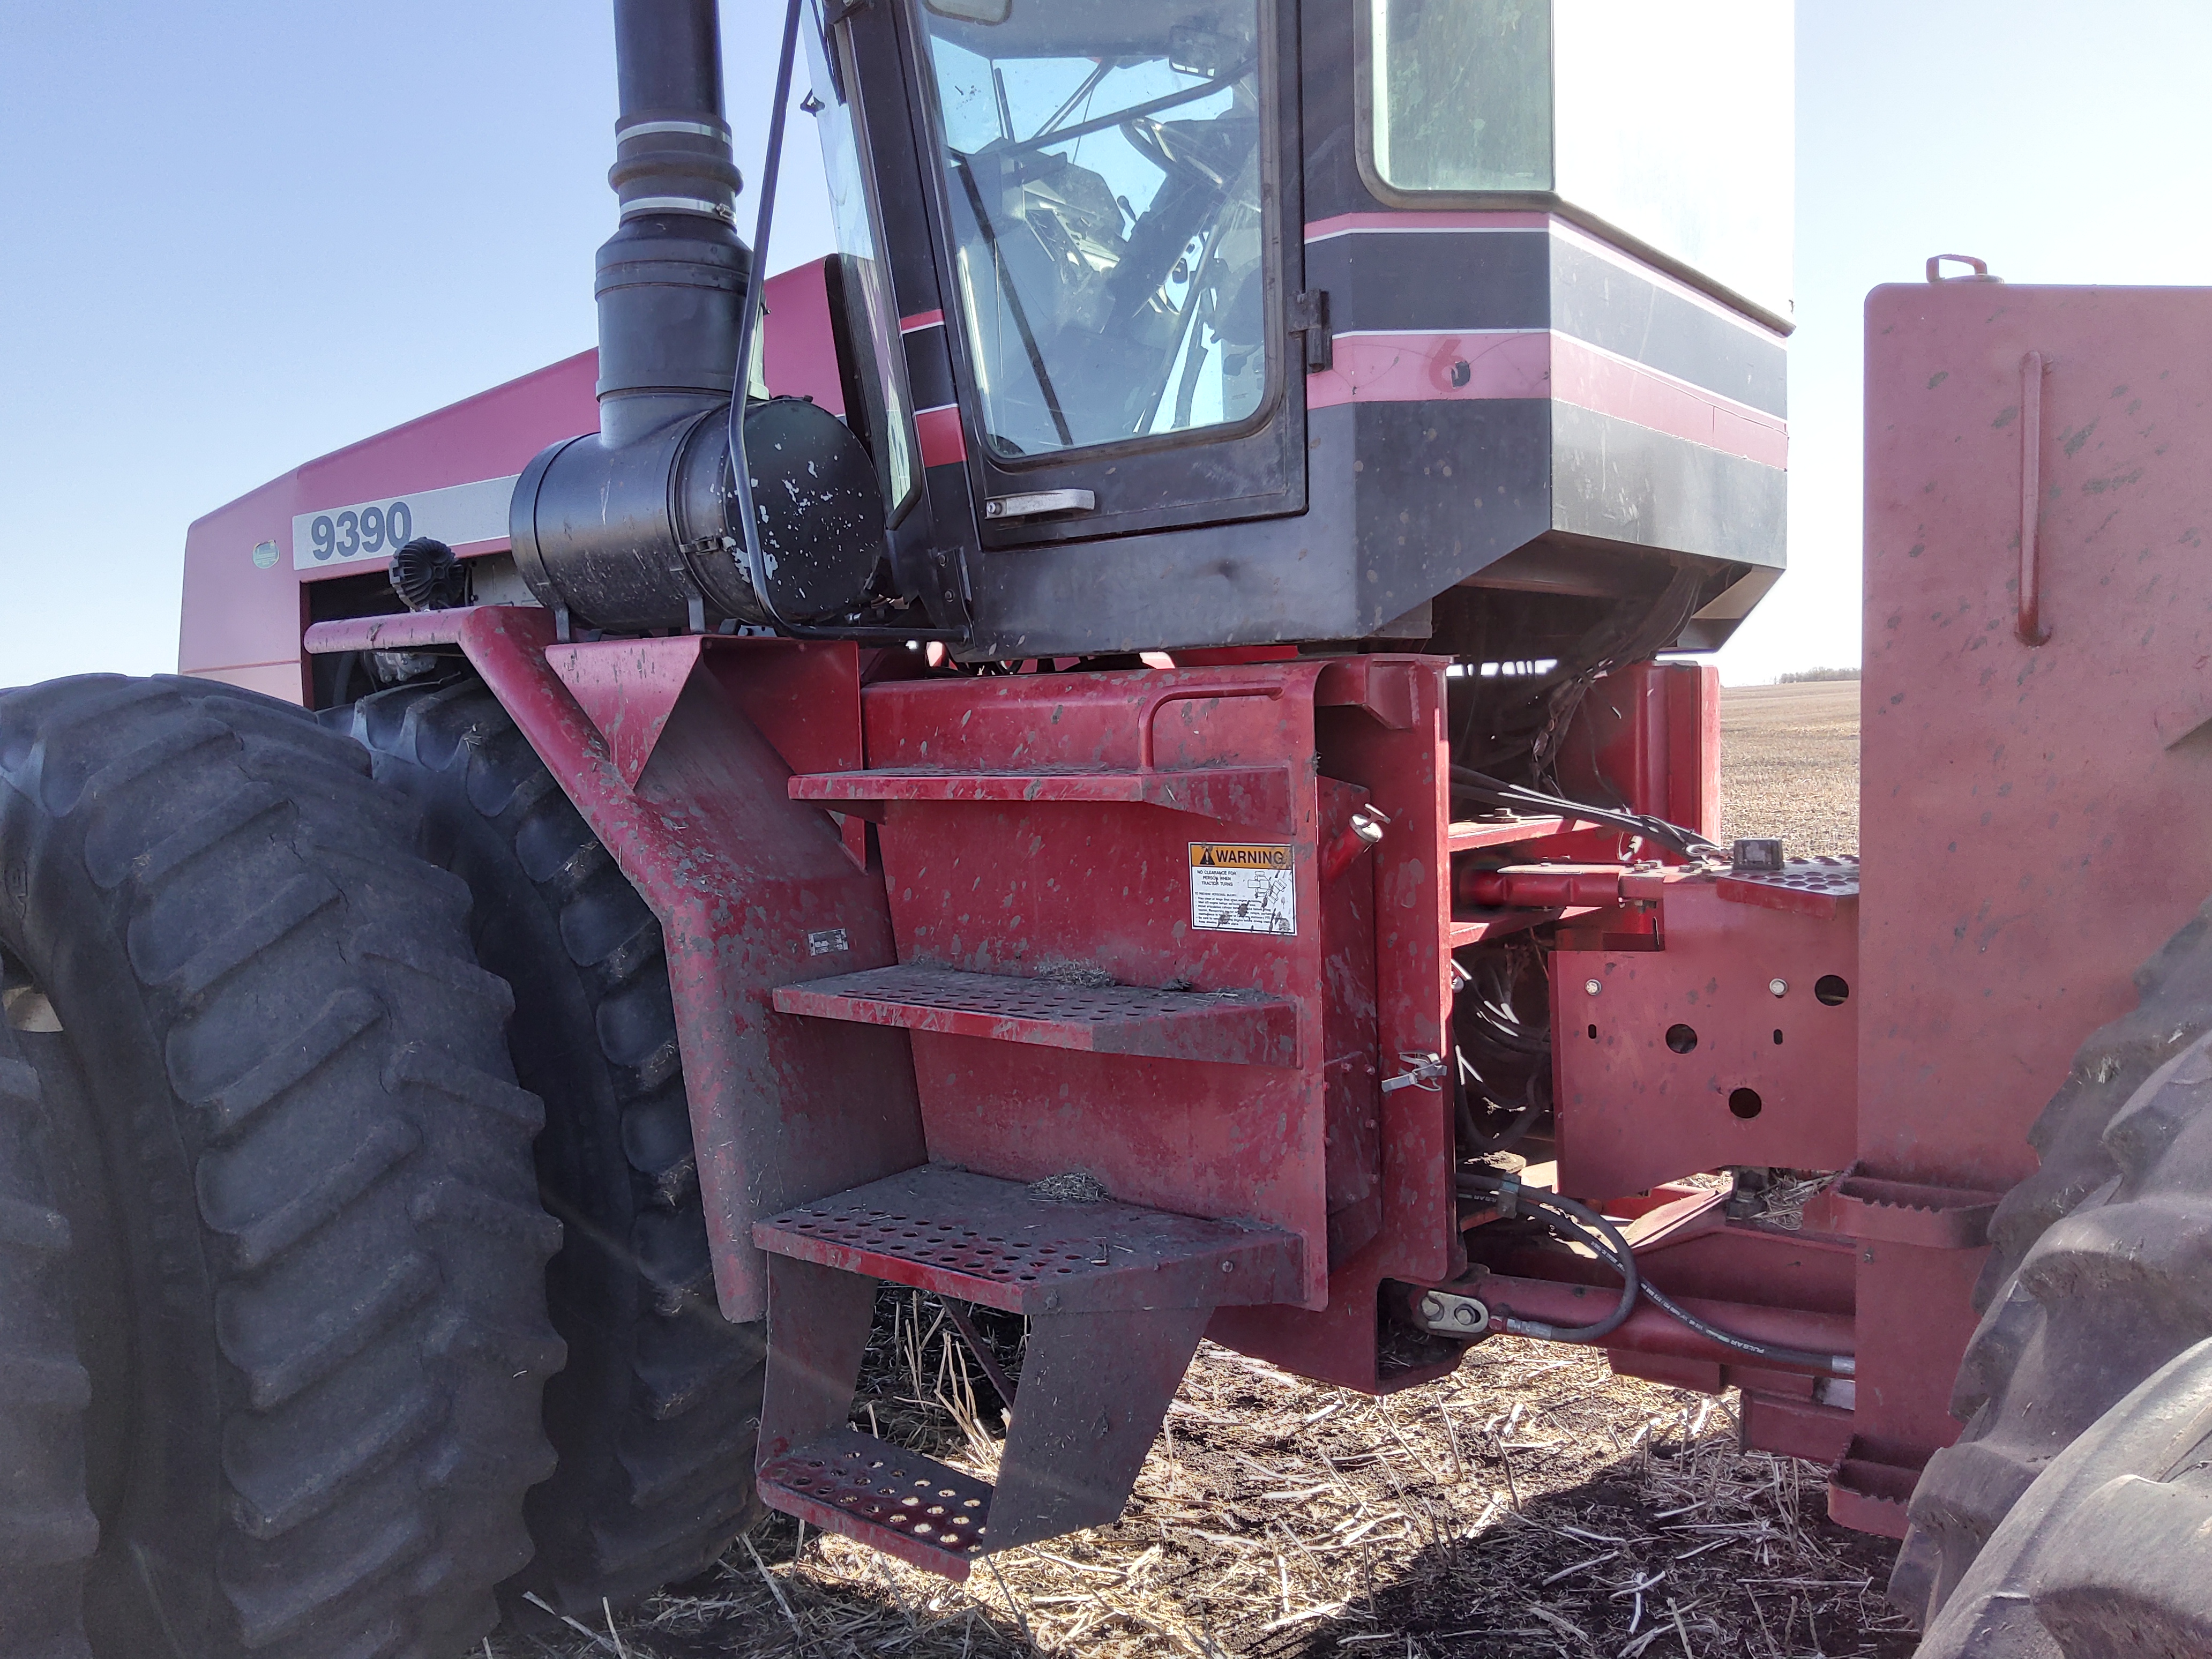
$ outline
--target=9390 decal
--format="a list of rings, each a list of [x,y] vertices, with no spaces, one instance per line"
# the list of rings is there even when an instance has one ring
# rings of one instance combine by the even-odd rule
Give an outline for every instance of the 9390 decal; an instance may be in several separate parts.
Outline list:
[[[367,561],[386,562],[411,538],[428,535],[456,548],[483,549],[507,538],[509,507],[515,477],[508,476],[427,489],[395,492],[368,501],[313,508],[292,519],[292,562],[295,570],[312,573]]]
[[[319,563],[334,558],[347,559],[396,550],[413,537],[411,509],[405,500],[395,500],[387,506],[372,506],[313,515],[308,529],[311,556]]]

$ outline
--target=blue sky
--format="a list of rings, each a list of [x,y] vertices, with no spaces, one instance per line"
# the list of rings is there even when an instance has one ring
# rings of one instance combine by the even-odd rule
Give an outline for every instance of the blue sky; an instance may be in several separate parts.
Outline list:
[[[298,463],[590,344],[592,252],[611,228],[612,41],[606,0],[229,1],[219,7],[0,0],[0,685],[100,668],[147,673],[173,667],[182,537],[191,519]],[[1917,279],[1929,253],[1972,252],[2015,282],[2212,283],[2203,75],[2212,57],[2212,7],[2172,0],[2111,0],[2094,9],[2050,0],[1809,0],[1798,5],[1797,334],[1792,344],[1792,571],[1721,659],[1731,683],[1857,659],[1859,305],[1875,283]],[[778,5],[728,0],[724,9],[732,112],[749,174],[761,149]],[[774,264],[814,257],[830,243],[817,161],[803,118],[793,130]]]

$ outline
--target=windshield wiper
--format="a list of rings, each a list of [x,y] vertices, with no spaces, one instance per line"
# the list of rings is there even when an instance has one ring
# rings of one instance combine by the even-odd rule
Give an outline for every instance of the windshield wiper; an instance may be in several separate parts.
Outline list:
[[[1061,120],[1095,91],[1106,75],[1119,65],[1118,60],[1103,58],[1066,100],[1046,121],[1033,137],[1033,142],[1053,133]]]
[[[989,247],[1001,297],[1015,325],[1061,446],[1073,447],[1072,433],[1011,272],[1002,255],[998,237],[990,222],[969,157],[959,155],[957,171],[981,235]]]
[[[1115,127],[1126,121],[1160,112],[1197,100],[1235,85],[1254,69],[1257,61],[1256,54],[1231,70],[1198,84],[1060,129],[1046,129],[1027,139],[990,147],[988,153],[999,156],[1014,155]],[[952,149],[950,154],[963,163],[970,159],[970,154]]]

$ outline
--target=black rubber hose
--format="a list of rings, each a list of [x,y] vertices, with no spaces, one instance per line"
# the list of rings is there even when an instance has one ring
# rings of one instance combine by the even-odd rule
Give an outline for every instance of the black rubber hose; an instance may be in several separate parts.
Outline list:
[[[1759,1341],[1720,1328],[1687,1311],[1659,1288],[1647,1281],[1641,1284],[1642,1295],[1675,1320],[1715,1342],[1757,1358],[1849,1377],[1856,1373],[1853,1356],[1818,1353]],[[1573,1230],[1593,1247],[1607,1255],[1618,1271],[1623,1261],[1633,1263],[1633,1255],[1624,1237],[1609,1222],[1575,1200],[1548,1194],[1534,1198],[1523,1194],[1522,1206],[1552,1213],[1559,1219],[1574,1224]]]
[[[1711,1340],[1755,1358],[1846,1377],[1855,1376],[1855,1358],[1849,1355],[1822,1354],[1757,1341],[1719,1328],[1686,1310],[1657,1288],[1647,1283],[1644,1286],[1644,1296],[1674,1319]]]
[[[1449,769],[1454,791],[1492,800],[1502,806],[1571,817],[1617,829],[1656,841],[1686,859],[1723,855],[1721,848],[1692,830],[1648,815],[1574,802],[1533,787],[1510,783],[1455,763]]]
[[[1464,1065],[1458,1048],[1455,1047],[1453,1055],[1454,1099],[1455,1120],[1461,1137],[1468,1143],[1469,1152],[1492,1150],[1480,1146],[1485,1137],[1474,1121],[1466,1085]]]
[[[1492,1305],[1492,1316],[1510,1334],[1571,1344],[1586,1344],[1598,1341],[1619,1328],[1632,1315],[1642,1287],[1638,1268],[1624,1243],[1617,1257],[1600,1248],[1601,1255],[1622,1275],[1623,1285],[1619,1303],[1603,1319],[1581,1327],[1558,1327],[1547,1322],[1520,1318],[1506,1307]],[[1539,1202],[1518,1182],[1463,1172],[1457,1182],[1461,1188],[1485,1197],[1515,1199],[1516,1207],[1524,1206],[1541,1212],[1551,1208],[1550,1201]],[[1607,1224],[1589,1211],[1583,1210],[1598,1227],[1612,1231]],[[1544,1212],[1540,1217],[1558,1228],[1562,1217]],[[1562,1204],[1572,1204],[1573,1200],[1557,1200]]]
[[[1459,1134],[1471,1154],[1484,1154],[1505,1151],[1528,1132],[1545,1109],[1545,1103],[1535,1097],[1535,1079],[1532,1078],[1529,1087],[1530,1103],[1510,1119],[1504,1129],[1486,1133],[1477,1121],[1466,1085],[1466,1064],[1458,1048],[1454,1048],[1455,1112]],[[1486,1094],[1485,1103],[1495,1107]]]
[[[1529,1056],[1547,1054],[1552,1047],[1548,1033],[1534,1033],[1524,1028],[1508,1024],[1492,1007],[1477,998],[1470,1011],[1470,1017],[1494,1045],[1517,1054]]]

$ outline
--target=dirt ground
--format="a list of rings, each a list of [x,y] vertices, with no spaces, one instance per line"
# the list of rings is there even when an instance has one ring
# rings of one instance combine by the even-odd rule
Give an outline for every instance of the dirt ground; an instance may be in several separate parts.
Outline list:
[[[615,1654],[625,1659],[909,1655],[917,1659],[1189,1654],[1202,1659],[1502,1659],[1507,1655],[1702,1659],[1910,1655],[1913,1636],[1881,1596],[1893,1547],[1827,1522],[1821,1471],[1796,1461],[1738,1451],[1732,1397],[1712,1398],[1613,1376],[1600,1355],[1498,1338],[1474,1349],[1454,1376],[1378,1401],[1310,1384],[1211,1344],[1201,1347],[1123,1518],[1115,1525],[996,1557],[957,1587],[776,1516],[742,1540],[705,1578],[587,1628],[506,1633],[484,1646],[489,1659]],[[1856,684],[1833,683],[1729,691],[1723,708],[1727,836],[1781,835],[1792,857],[1855,851]],[[886,1436],[987,1476],[996,1461],[996,1406],[930,1303],[887,1297],[863,1396]]]
[[[1848,855],[1856,853],[1859,682],[1841,681],[1731,689],[1723,692],[1723,842],[1737,836],[1780,836],[1790,857]]]

